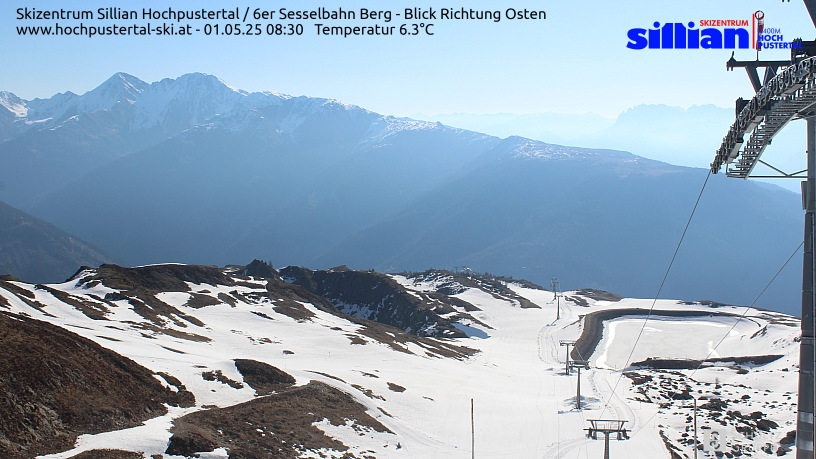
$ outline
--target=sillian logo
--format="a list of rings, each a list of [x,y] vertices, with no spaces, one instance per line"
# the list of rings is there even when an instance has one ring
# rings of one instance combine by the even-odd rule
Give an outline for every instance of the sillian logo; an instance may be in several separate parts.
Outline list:
[[[766,49],[790,49],[798,44],[784,41],[783,36],[778,28],[765,27],[763,11],[756,11],[749,19],[705,19],[694,22],[670,22],[662,24],[656,21],[651,29],[639,28],[633,28],[628,31],[627,36],[629,40],[626,46],[631,49],[753,49],[759,50]]]
[[[749,20],[699,20],[699,26],[704,28],[697,28],[698,23],[693,22],[681,23],[667,23],[653,22],[653,29],[636,28],[630,29],[627,34],[629,41],[626,46],[631,49],[738,49],[748,49],[751,45],[751,36],[748,30]]]

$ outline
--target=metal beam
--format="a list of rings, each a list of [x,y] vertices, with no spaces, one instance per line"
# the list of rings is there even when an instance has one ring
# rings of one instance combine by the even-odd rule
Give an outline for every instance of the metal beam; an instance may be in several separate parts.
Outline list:
[[[808,176],[804,191],[804,200],[806,209],[804,235],[803,275],[802,290],[801,329],[797,428],[796,439],[797,459],[814,459],[814,446],[816,442],[814,435],[814,369],[815,365],[814,358],[814,289],[816,285],[816,263],[814,263],[814,225],[816,221],[816,117],[810,116],[807,120],[807,154]]]
[[[759,79],[758,74],[756,67],[745,66],[745,69],[751,83],[756,94],[761,89],[762,85]]]
[[[808,177],[799,175],[807,172],[807,169],[803,170],[790,174],[786,173],[783,171],[760,159],[755,160],[782,175],[776,176],[760,176],[752,175],[748,177],[753,178],[806,178]]]
[[[813,23],[815,27],[816,25],[816,0],[804,0],[804,2]]]
[[[758,68],[761,67],[775,67],[777,68],[786,66],[792,63],[788,60],[784,61],[776,60],[764,60],[742,61],[737,61],[734,57],[733,51],[732,55],[726,64],[728,70],[733,70],[734,67]]]
[[[764,85],[770,82],[773,77],[776,76],[777,71],[778,67],[776,66],[767,66],[766,69],[763,80],[763,85]]]
[[[801,179],[806,178],[806,176],[791,174],[792,175],[778,176],[771,176],[755,175],[751,175],[744,178],[767,179]]]

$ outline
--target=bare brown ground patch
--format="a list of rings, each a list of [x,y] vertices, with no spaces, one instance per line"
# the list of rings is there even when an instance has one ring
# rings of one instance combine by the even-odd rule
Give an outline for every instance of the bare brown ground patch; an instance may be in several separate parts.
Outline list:
[[[368,342],[366,340],[357,335],[351,334],[346,334],[350,341],[352,345],[364,345]]]
[[[400,385],[390,382],[388,382],[388,388],[393,391],[396,392],[403,392],[407,389],[406,388]]]
[[[71,457],[70,459],[142,459],[144,456],[140,453],[115,449],[97,449],[83,452]]]
[[[135,426],[146,420],[167,413],[163,403],[178,405],[180,395],[163,386],[148,369],[85,338],[53,325],[11,314],[0,313],[0,357],[0,457],[12,459],[24,458],[71,449],[78,435],[122,429]]]
[[[107,340],[115,342],[121,342],[122,340],[106,336],[100,335],[96,335],[96,337]]]
[[[368,397],[372,399],[376,399],[383,400],[384,402],[385,398],[382,396],[377,394],[370,389],[369,389],[357,384],[351,384],[351,386],[358,390]]]
[[[413,354],[407,347],[407,343],[414,343],[426,350],[426,354],[431,357],[443,357],[463,360],[479,351],[463,346],[452,344],[441,338],[432,338],[416,336],[394,327],[346,315],[350,320],[364,326],[358,333],[369,338],[387,345],[396,351]]]
[[[353,422],[357,429],[365,428],[380,432],[391,432],[367,413],[364,407],[347,394],[320,382],[313,381],[306,385],[290,389],[281,393],[258,398],[235,406],[191,413],[175,421],[171,440],[166,453],[189,455],[199,452],[211,451],[220,447],[228,447],[231,457],[259,458],[263,457],[286,458],[296,458],[304,451],[326,449],[337,451],[347,451],[348,447],[341,442],[328,436],[312,424],[327,419],[332,425],[345,425],[347,421]]]
[[[74,296],[62,291],[54,289],[44,285],[37,285],[37,288],[46,291],[62,302],[72,306],[93,320],[106,320],[106,315],[109,311],[107,307],[103,304],[91,301],[88,301],[82,298]]]
[[[601,290],[586,288],[588,289],[582,289],[576,290],[576,293],[580,295],[585,296],[598,301],[604,301],[617,302],[623,299],[624,297],[613,293]]]
[[[211,342],[210,338],[200,335],[177,330],[167,327],[161,327],[151,323],[141,323],[127,322],[137,329],[146,330],[159,334],[163,334],[177,338],[197,342]]]
[[[0,286],[14,295],[29,306],[35,309],[42,310],[45,306],[45,305],[35,300],[35,296],[34,293],[26,289],[22,288],[11,282],[0,280]]]
[[[232,296],[223,292],[218,294],[218,299],[222,302],[228,304],[234,308],[237,304],[237,300]]]
[[[190,297],[186,303],[185,306],[191,307],[197,309],[209,306],[217,305],[222,303],[219,299],[202,293],[190,293]]]
[[[10,281],[0,279],[0,287],[1,287],[19,297],[20,296],[28,298],[33,300],[35,297],[34,293],[15,284]]]
[[[323,372],[307,370],[308,372],[321,375],[332,379],[336,380],[345,384],[344,380],[340,378]]]
[[[310,311],[302,304],[292,301],[283,300],[274,303],[273,309],[279,313],[290,317],[299,322],[303,322],[311,320],[316,315],[311,311]]]
[[[273,366],[266,363],[248,359],[235,359],[234,361],[237,369],[241,374],[245,383],[255,390],[258,395],[266,395],[283,390],[293,385],[296,381],[294,377]]]
[[[110,288],[116,290],[130,291],[136,289],[144,289],[156,292],[187,292],[191,290],[187,283],[217,285],[235,285],[234,281],[219,268],[215,266],[185,265],[169,264],[127,268],[110,264],[104,264],[95,269],[95,275],[82,279],[83,285],[97,281]]]
[[[161,345],[160,347],[161,347],[169,351],[180,354],[186,354],[186,352],[182,351],[169,347]]]
[[[274,321],[275,319],[271,317],[264,313],[256,311],[251,311],[252,313],[256,315],[264,318],[269,320],[273,320]]]
[[[217,381],[223,384],[227,385],[236,389],[240,389],[244,387],[243,383],[233,380],[223,374],[221,370],[211,371],[203,372],[201,376],[204,380],[209,381]]]

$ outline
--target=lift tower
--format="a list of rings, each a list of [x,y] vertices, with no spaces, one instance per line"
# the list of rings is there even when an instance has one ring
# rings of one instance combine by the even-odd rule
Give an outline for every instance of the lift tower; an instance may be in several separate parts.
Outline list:
[[[736,61],[733,56],[727,63],[727,70],[744,67],[756,93],[750,100],[738,99],[736,103],[736,118],[722,142],[711,165],[711,172],[715,174],[726,164],[726,176],[746,179],[750,177],[775,178],[806,178],[802,185],[802,197],[805,214],[801,330],[797,425],[796,439],[797,459],[814,459],[814,389],[814,315],[816,283],[816,261],[814,255],[816,228],[816,56],[816,42],[797,39],[792,44],[790,61]],[[807,169],[787,174],[759,158],[776,134],[793,119],[805,119],[807,123]],[[780,175],[761,176],[752,175],[755,165],[762,163]],[[803,0],[815,27],[816,25],[816,0]],[[763,81],[759,79],[757,68],[765,68]]]
[[[589,420],[591,427],[586,429],[588,438],[597,439],[598,434],[603,434],[605,442],[604,453],[604,459],[610,459],[610,435],[614,434],[618,440],[625,440],[629,438],[628,434],[629,430],[623,427],[627,421],[623,420],[618,420],[605,419],[601,420]]]

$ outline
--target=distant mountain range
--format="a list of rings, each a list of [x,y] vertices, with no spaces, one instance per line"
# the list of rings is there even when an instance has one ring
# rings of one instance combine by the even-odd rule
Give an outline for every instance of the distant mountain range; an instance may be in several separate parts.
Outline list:
[[[591,113],[580,114],[546,113],[524,114],[472,114],[460,113],[429,115],[417,114],[418,119],[437,121],[453,126],[503,137],[517,135],[552,143],[585,147],[602,147],[628,151],[647,158],[690,167],[708,167],[728,128],[734,122],[735,112],[733,108],[723,108],[712,105],[696,105],[686,108],[656,104],[642,104],[630,108],[614,117],[605,117]],[[790,173],[805,168],[804,148],[806,139],[803,120],[792,123],[776,137],[763,157],[775,166]],[[799,192],[799,185],[797,180],[772,180],[774,184]],[[759,164],[756,175],[774,174],[769,168]]]
[[[600,288],[628,296],[653,297],[705,176],[705,170],[674,166],[618,151],[567,147],[516,137],[501,138],[435,123],[385,116],[333,100],[240,91],[209,75],[190,74],[149,84],[127,74],[118,74],[84,95],[66,93],[27,102],[7,92],[0,93],[0,199],[55,224],[131,264],[177,262],[225,265],[239,260],[263,257],[281,265],[303,265],[319,269],[347,263],[351,268],[402,271],[461,266],[525,278],[547,285],[551,277],[559,277],[566,288]],[[791,192],[713,176],[663,294],[684,299],[748,304],[801,240],[801,214],[798,197]],[[796,269],[787,269],[760,305],[796,315],[801,281]]]

